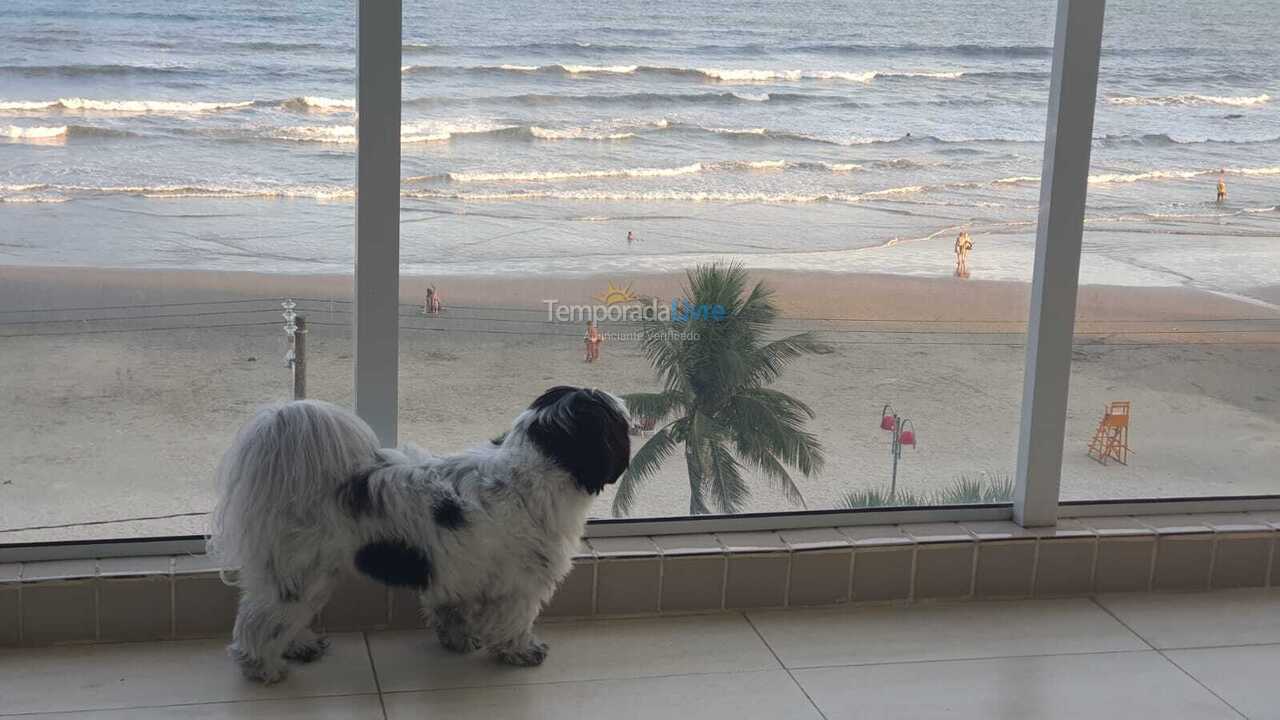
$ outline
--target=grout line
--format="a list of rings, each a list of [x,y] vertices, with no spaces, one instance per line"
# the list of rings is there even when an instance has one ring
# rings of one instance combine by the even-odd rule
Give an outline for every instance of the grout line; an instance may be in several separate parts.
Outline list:
[[[1140,639],[1162,658],[1172,665],[1239,716],[1247,720],[1247,716],[1215,691],[1210,688],[1198,678],[1193,675],[1171,658],[1161,649],[1156,647],[1149,641],[1126,623],[1111,610],[1101,603],[1095,596],[1090,599],[1100,608],[1109,615],[1127,630]]]
[[[312,694],[308,696],[284,697],[248,697],[235,700],[215,700],[196,702],[171,702],[164,705],[133,705],[125,707],[87,707],[80,710],[37,710],[18,712],[0,712],[0,717],[45,717],[51,715],[100,715],[106,712],[127,712],[131,710],[162,710],[166,707],[203,707],[207,705],[246,705],[253,702],[268,703],[277,703],[319,700],[333,700],[340,697],[370,697],[373,693],[339,693],[337,694]]]
[[[368,636],[368,632],[362,632],[361,634],[366,651],[366,655],[374,681],[377,695],[382,714],[383,720],[388,720],[384,697],[382,691]]]
[[[1145,649],[1119,650],[1087,651],[1056,653],[1038,653],[1007,655],[977,656],[965,656],[908,660],[870,661],[797,666],[794,670],[812,670],[890,666],[919,665],[960,662],[973,662],[1038,658],[1047,658],[1116,655],[1147,653],[1154,651]]]
[[[813,699],[808,692],[796,678],[791,669],[784,663],[781,660],[777,653],[767,641],[746,612],[742,612],[742,616],[751,627],[764,646],[768,649],[775,660],[801,692],[813,708],[823,720],[827,720],[827,716]]]

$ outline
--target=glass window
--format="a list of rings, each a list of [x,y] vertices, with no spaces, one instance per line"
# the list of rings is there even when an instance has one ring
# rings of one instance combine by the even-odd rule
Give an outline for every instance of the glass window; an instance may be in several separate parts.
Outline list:
[[[1178,6],[1132,0],[1108,4],[1093,148],[1063,472],[1063,500],[1272,494],[1280,490],[1275,469],[1280,459],[1280,266],[1276,181],[1280,174],[1280,113],[1272,96],[1280,54],[1258,18],[1270,8],[1254,1],[1220,6]]]
[[[310,324],[306,345],[309,396],[350,402],[351,358],[345,300],[350,298],[352,260],[354,3],[308,4],[306,11],[235,0],[204,5],[61,1],[8,4],[0,16],[0,317],[0,542],[200,533],[213,500],[212,469],[234,433],[258,405],[292,396],[281,302],[290,296]]]
[[[636,419],[633,470],[592,511],[598,517],[1007,501],[1011,495],[1054,17],[1053,2],[929,5],[881,1],[839,6],[818,2],[655,5],[641,2],[547,4],[511,2],[405,4],[400,435],[439,452],[456,451],[498,435],[541,390],[560,383],[602,387],[630,398]]]

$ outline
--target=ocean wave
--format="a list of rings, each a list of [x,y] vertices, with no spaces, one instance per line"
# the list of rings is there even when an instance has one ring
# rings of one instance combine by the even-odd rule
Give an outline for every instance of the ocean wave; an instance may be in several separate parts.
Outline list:
[[[355,100],[331,98],[319,96],[298,96],[280,100],[194,101],[166,100],[103,100],[80,98],[61,98],[54,100],[20,101],[0,101],[0,113],[19,113],[53,111],[76,112],[93,112],[121,114],[194,114],[243,109],[254,107],[274,107],[305,112],[355,111]]]
[[[243,109],[254,105],[255,101],[238,101],[216,102],[144,100],[96,100],[81,98],[61,98],[56,100],[40,101],[0,101],[0,112],[24,112],[58,110],[72,112],[97,112],[131,114],[155,113],[163,114],[200,113],[227,110]]]
[[[509,64],[462,66],[404,64],[401,69],[403,74],[498,74],[503,73],[581,75],[655,75],[696,78],[703,81],[736,84],[752,84],[776,82],[794,82],[803,80],[852,82],[866,84],[878,78],[955,79],[966,76],[968,72],[956,70],[852,71],[848,70],[796,69],[720,68],[712,67],[702,68],[644,65],[587,65],[567,63],[555,63],[540,65]]]
[[[604,141],[630,139],[636,137],[636,133],[620,131],[616,132],[602,131],[579,127],[559,129],[545,128],[538,126],[531,126],[528,131],[532,137],[545,140],[583,140]]]
[[[1169,96],[1115,96],[1107,98],[1107,102],[1112,105],[1135,106],[1166,106],[1170,105],[1205,106],[1249,107],[1264,105],[1272,100],[1271,95],[1265,94],[1250,96],[1221,96],[1190,94]]]
[[[345,111],[354,111],[356,104],[355,99],[338,99],[319,96],[298,96],[287,100],[271,103],[287,109],[306,111],[332,112]]]
[[[176,65],[161,66],[112,64],[68,64],[66,65],[0,65],[0,74],[18,75],[28,77],[46,77],[50,76],[67,77],[83,77],[144,75],[170,75],[193,72],[191,67]]]
[[[459,136],[504,133],[511,131],[528,132],[528,128],[489,121],[427,121],[407,123],[401,125],[401,143],[443,142]],[[269,137],[282,140],[339,144],[353,144],[357,142],[355,125],[309,126],[286,126],[269,131]]]
[[[68,130],[67,126],[48,126],[26,127],[8,125],[0,136],[16,141],[44,142],[65,139]]]
[[[713,192],[705,191],[673,191],[629,192],[556,190],[465,193],[435,190],[415,190],[402,193],[405,197],[421,199],[500,202],[505,201],[548,200],[580,201],[647,202],[657,201],[702,203],[707,202],[728,202],[732,203],[753,202],[773,204],[805,204],[842,200],[841,196],[822,194],[811,195],[786,193]]]
[[[68,184],[37,183],[33,184],[0,185],[0,202],[59,202],[76,197],[107,195],[119,195],[149,198],[259,198],[337,200],[353,198],[356,192],[350,187],[319,185],[255,185],[235,186],[170,184],[166,185],[108,186],[91,186]]]
[[[581,179],[669,177],[703,172],[704,167],[702,163],[693,163],[685,166],[665,168],[631,168],[599,170],[506,172],[467,172],[447,173],[446,177],[452,182],[465,183],[500,182],[540,182]]]

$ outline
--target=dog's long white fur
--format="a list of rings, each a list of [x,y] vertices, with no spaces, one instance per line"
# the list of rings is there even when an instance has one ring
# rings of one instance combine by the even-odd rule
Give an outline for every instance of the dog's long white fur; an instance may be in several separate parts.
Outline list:
[[[538,664],[547,649],[533,634],[532,623],[572,564],[593,495],[576,484],[573,476],[541,451],[527,433],[533,422],[567,423],[563,408],[530,409],[518,416],[504,439],[456,456],[435,457],[413,446],[381,450],[370,426],[346,409],[321,401],[298,401],[264,408],[241,430],[216,470],[219,500],[212,518],[208,549],[243,592],[230,650],[250,678],[274,683],[286,673],[285,659],[312,660],[322,654],[325,644],[308,629],[344,572],[354,568],[356,554],[373,543],[393,541],[429,557],[430,583],[419,592],[422,607],[446,647],[461,651],[484,646],[503,660],[517,664]],[[436,514],[441,506],[459,511],[457,517]],[[626,409],[618,399],[607,396],[624,418]]]

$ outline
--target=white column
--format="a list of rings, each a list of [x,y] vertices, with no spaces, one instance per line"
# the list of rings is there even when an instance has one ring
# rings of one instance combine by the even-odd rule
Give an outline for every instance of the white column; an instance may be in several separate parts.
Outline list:
[[[1028,335],[1014,505],[1014,520],[1025,526],[1053,525],[1057,518],[1076,300],[1105,0],[1059,0],[1055,36]]]
[[[384,446],[394,446],[397,441],[398,389],[399,230],[401,87],[401,0],[359,0],[357,122],[358,145],[355,256],[355,296],[353,320],[355,411],[372,426]]]

